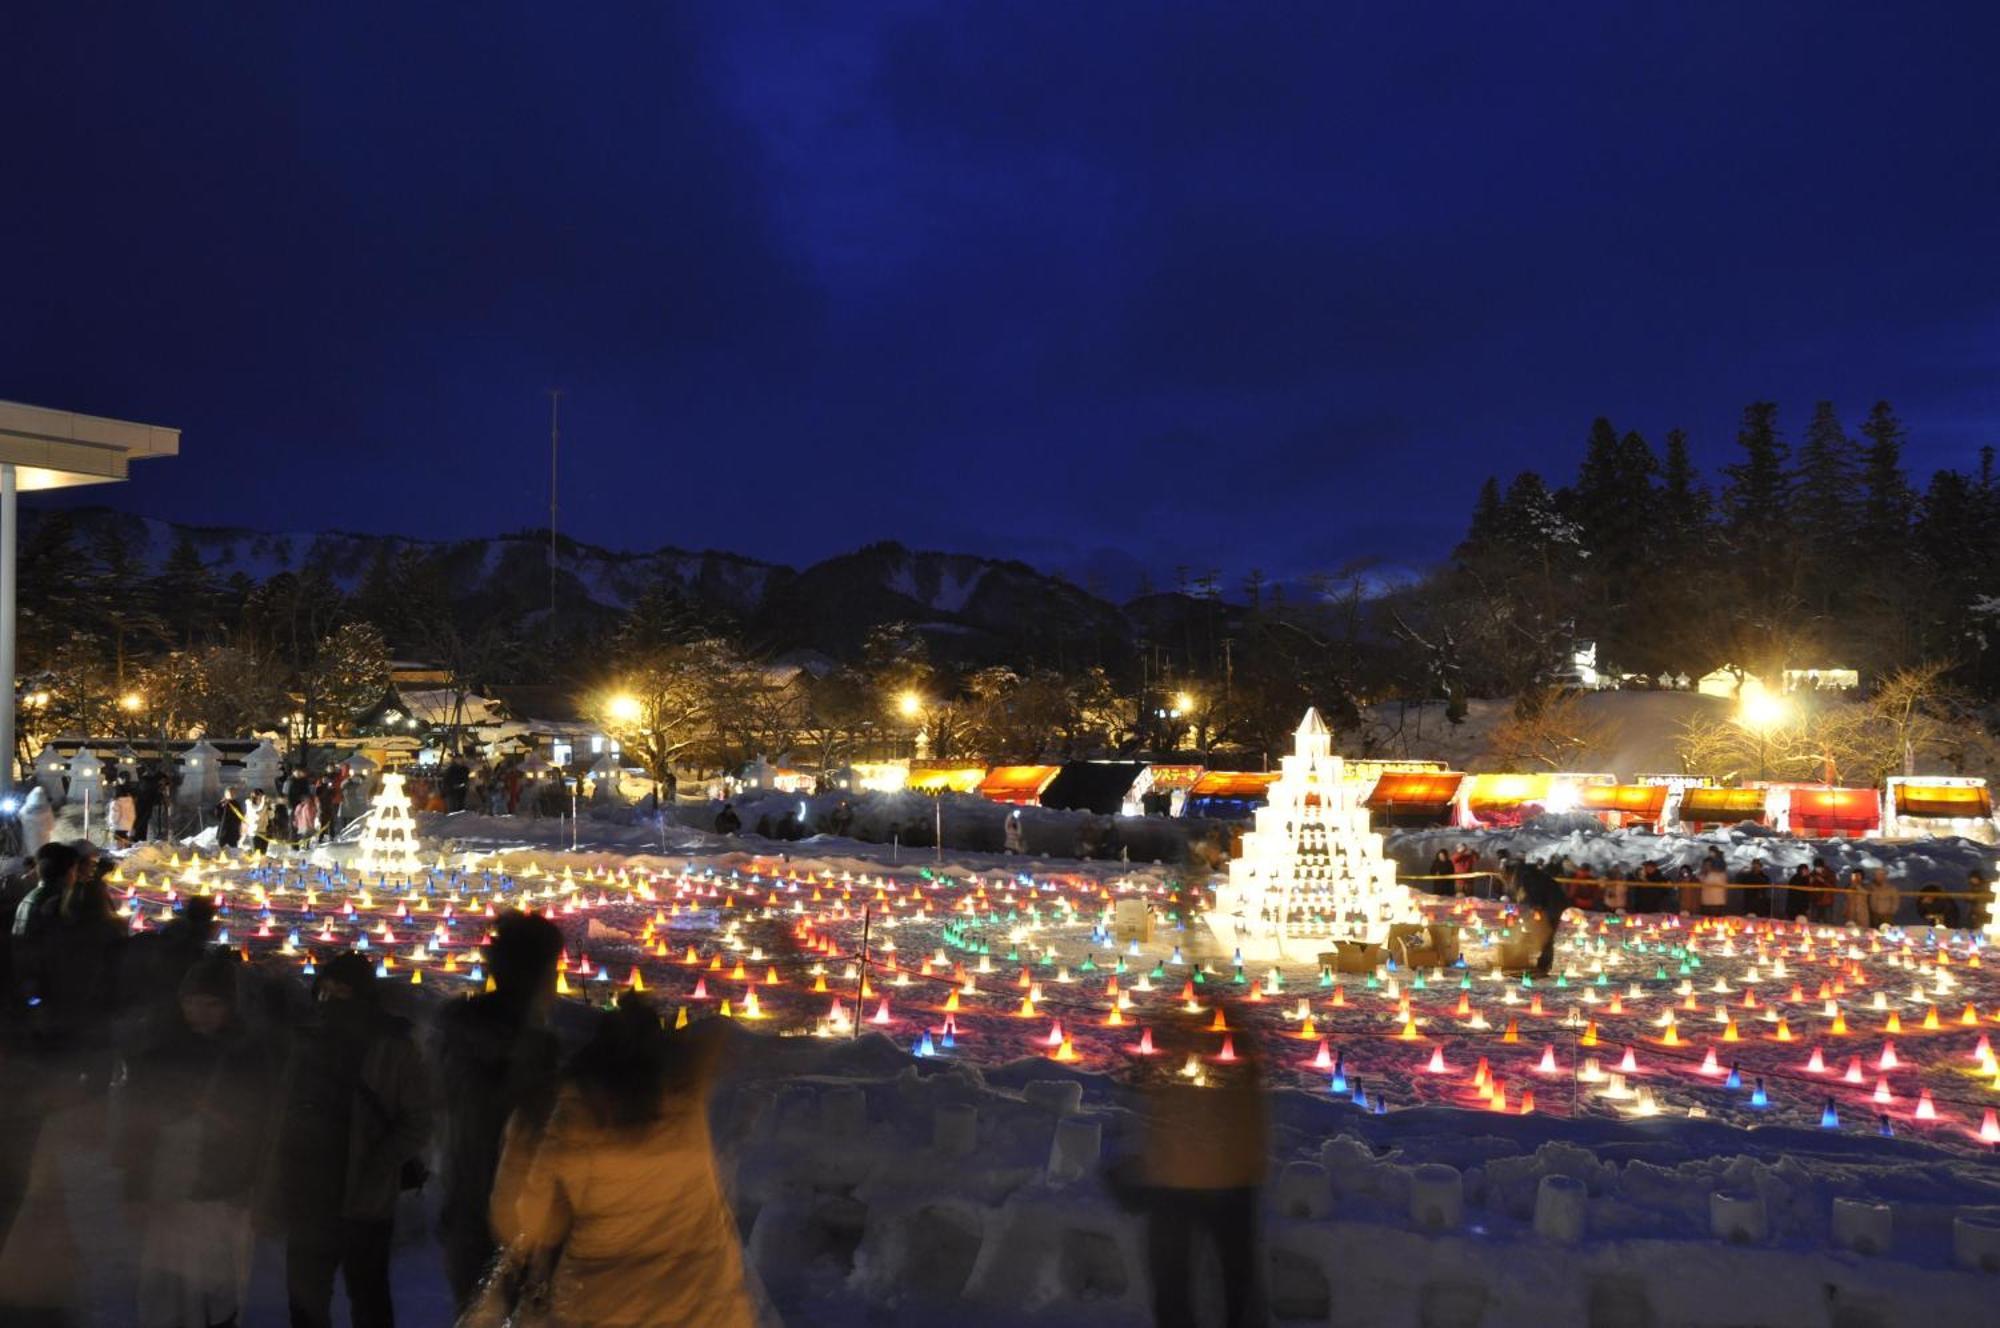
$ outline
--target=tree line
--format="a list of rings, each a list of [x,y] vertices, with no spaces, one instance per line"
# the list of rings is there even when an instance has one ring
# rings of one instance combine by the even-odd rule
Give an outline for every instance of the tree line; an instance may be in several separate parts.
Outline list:
[[[1457,547],[1424,574],[1385,583],[1371,559],[1292,578],[1251,570],[1235,594],[1211,571],[1124,606],[1125,636],[1052,656],[1044,635],[1024,629],[1001,661],[962,662],[911,623],[872,623],[856,649],[779,653],[687,586],[664,576],[617,616],[535,609],[468,596],[453,565],[420,546],[383,543],[345,591],[309,549],[295,567],[265,578],[219,577],[184,533],[155,573],[142,568],[112,522],[81,532],[63,512],[44,513],[23,552],[20,602],[24,745],[58,732],[331,734],[384,693],[391,656],[424,660],[461,701],[489,686],[526,682],[563,688],[655,765],[721,766],[764,753],[829,768],[860,756],[905,751],[921,729],[933,756],[997,761],[1181,751],[1255,766],[1315,704],[1358,750],[1384,743],[1382,703],[1443,700],[1454,718],[1472,697],[1519,697],[1513,739],[1525,760],[1552,761],[1578,739],[1558,694],[1573,642],[1594,639],[1601,668],[1640,675],[1843,665],[1874,681],[1926,665],[1932,698],[1950,692],[1968,715],[2000,693],[2000,496],[1992,450],[1914,486],[1903,461],[1907,433],[1889,403],[1877,403],[1853,430],[1823,401],[1795,427],[1768,401],[1745,407],[1729,464],[1705,476],[1678,428],[1654,443],[1601,417],[1585,431],[1575,470],[1565,482],[1532,470],[1482,484]]]

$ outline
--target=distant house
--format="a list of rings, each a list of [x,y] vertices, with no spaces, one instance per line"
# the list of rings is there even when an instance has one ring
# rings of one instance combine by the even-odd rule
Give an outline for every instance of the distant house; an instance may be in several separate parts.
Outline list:
[[[438,759],[455,731],[468,751],[486,759],[533,753],[558,766],[586,763],[608,750],[616,753],[619,745],[585,716],[567,689],[552,687],[495,687],[462,696],[448,688],[392,685],[374,705],[354,718],[354,732],[369,742],[370,753],[390,764]]]

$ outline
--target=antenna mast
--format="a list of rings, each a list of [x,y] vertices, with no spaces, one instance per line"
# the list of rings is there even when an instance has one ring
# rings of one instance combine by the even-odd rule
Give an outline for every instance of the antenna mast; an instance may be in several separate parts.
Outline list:
[[[557,598],[557,551],[559,404],[564,389],[554,388],[548,390],[551,400],[550,453],[549,540],[548,564],[550,599],[550,622],[553,629]]]

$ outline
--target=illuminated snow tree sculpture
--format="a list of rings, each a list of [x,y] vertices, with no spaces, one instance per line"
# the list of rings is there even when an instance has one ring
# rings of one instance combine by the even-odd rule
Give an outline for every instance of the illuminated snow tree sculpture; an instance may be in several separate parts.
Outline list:
[[[1331,735],[1316,709],[1309,709],[1295,734],[1295,751],[1281,758],[1281,771],[1243,840],[1241,856],[1230,863],[1228,884],[1220,889],[1210,923],[1221,939],[1241,950],[1244,959],[1312,962],[1333,942],[1385,943],[1393,924],[1422,922],[1422,915],[1409,889],[1397,883],[1394,864],[1385,857],[1382,836],[1372,831],[1359,792],[1344,780],[1344,760],[1331,752]]]
[[[372,813],[363,827],[355,867],[364,876],[410,878],[422,871],[410,797],[405,789],[405,776],[399,772],[391,771],[383,774],[381,790],[374,800]]]

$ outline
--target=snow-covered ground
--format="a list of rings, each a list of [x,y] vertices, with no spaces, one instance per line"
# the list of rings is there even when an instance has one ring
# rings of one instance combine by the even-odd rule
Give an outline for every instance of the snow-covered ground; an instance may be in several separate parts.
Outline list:
[[[1982,1318],[1991,1277],[1953,1268],[1954,1219],[2000,1214],[2000,1171],[1980,1130],[2000,1098],[2000,974],[1972,935],[1594,917],[1564,934],[1556,978],[1532,986],[1490,968],[1515,926],[1498,905],[1431,901],[1465,938],[1466,966],[1426,972],[1239,971],[1199,927],[1173,924],[1201,887],[1174,867],[1020,859],[820,839],[782,846],[720,839],[685,827],[585,822],[574,854],[557,823],[456,817],[424,824],[441,852],[437,871],[411,886],[344,879],[340,859],[228,867],[136,854],[123,873],[142,927],[187,889],[222,889],[230,940],[279,972],[364,940],[402,1000],[420,1006],[479,981],[477,947],[489,908],[522,901],[550,909],[571,939],[564,982],[581,1005],[637,978],[670,1009],[736,1018],[745,1030],[714,1111],[750,1256],[780,1314],[797,1323],[1144,1323],[1143,1220],[1113,1204],[1099,1179],[1100,1162],[1137,1146],[1131,1084],[1148,1030],[1173,1028],[1222,1056],[1227,1038],[1257,1037],[1270,1063],[1273,1144],[1269,1239],[1274,1304],[1286,1321],[1353,1323],[1894,1323]],[[1581,1181],[1584,1234],[1573,1246],[1534,1233],[1536,1192],[1549,1174]],[[1891,1231],[1870,1254],[1839,1247],[1832,1234],[1836,1199],[1889,1204]],[[1710,1234],[1711,1192],[1753,1195],[1766,1231],[1739,1243]],[[413,1245],[398,1266],[409,1304],[438,1305],[435,1252]],[[1106,931],[1121,900],[1145,900],[1158,914],[1153,941],[1115,946]],[[1423,1196],[1426,1163],[1451,1167],[1465,1207],[1457,1222]]]

